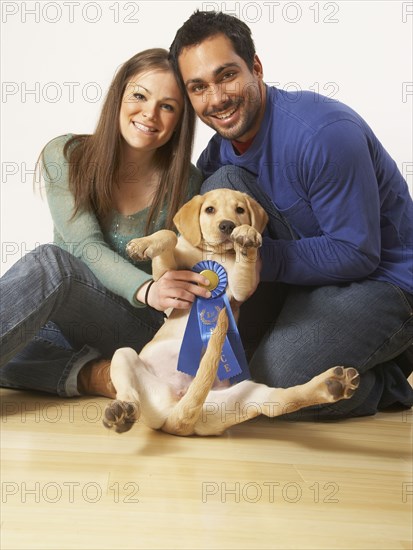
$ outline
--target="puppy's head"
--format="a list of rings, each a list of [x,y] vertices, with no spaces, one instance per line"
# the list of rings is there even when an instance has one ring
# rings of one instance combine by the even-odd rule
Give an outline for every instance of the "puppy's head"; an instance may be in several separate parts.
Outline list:
[[[224,188],[211,191],[203,195],[196,195],[178,211],[173,220],[180,234],[195,247],[199,247],[204,243],[211,247],[217,246],[229,249],[234,247],[230,237],[234,228],[244,224],[251,225],[261,234],[268,222],[268,216],[262,207],[248,195],[234,190]]]

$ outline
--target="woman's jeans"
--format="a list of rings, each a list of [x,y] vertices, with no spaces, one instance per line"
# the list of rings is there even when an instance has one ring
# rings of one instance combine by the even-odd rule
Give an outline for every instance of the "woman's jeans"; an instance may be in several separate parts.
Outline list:
[[[139,351],[152,338],[163,322],[163,314],[150,308],[136,308],[120,296],[113,294],[103,286],[84,263],[55,245],[42,245],[18,261],[0,280],[0,335],[1,351],[0,386],[9,388],[39,390],[67,397],[80,395],[77,389],[77,376],[79,371],[87,362],[100,357],[111,358],[116,349],[127,346]]]
[[[351,399],[328,405],[313,406],[284,417],[298,419],[331,419],[374,414],[379,409],[394,405],[413,406],[413,390],[406,378],[413,371],[413,297],[391,283],[367,280],[317,287],[302,287],[273,283],[260,283],[256,293],[241,307],[240,332],[250,357],[250,370],[254,380],[276,387],[288,387],[304,383],[316,375],[336,365],[356,367],[360,374],[360,386]],[[294,235],[287,222],[282,217],[270,199],[258,186],[255,176],[236,166],[224,166],[204,182],[200,193],[223,187],[236,189],[249,194],[263,206],[269,216],[268,231],[271,238],[293,239]]]

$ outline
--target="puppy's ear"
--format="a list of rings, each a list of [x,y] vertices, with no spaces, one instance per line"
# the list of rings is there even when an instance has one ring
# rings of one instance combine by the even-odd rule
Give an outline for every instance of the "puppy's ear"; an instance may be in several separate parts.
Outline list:
[[[173,221],[180,234],[191,244],[196,247],[200,246],[202,239],[202,237],[199,220],[201,207],[204,201],[204,196],[197,195],[181,207],[174,217]]]
[[[245,199],[248,207],[251,220],[251,225],[260,233],[262,233],[268,221],[268,215],[258,202],[248,195],[246,195]]]

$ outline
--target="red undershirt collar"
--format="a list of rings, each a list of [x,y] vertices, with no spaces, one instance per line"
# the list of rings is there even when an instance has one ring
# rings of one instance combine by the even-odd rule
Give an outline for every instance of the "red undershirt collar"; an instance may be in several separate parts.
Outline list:
[[[244,142],[233,140],[231,142],[233,146],[240,155],[244,154],[248,149],[251,145],[255,137],[254,135],[253,137],[248,140]]]

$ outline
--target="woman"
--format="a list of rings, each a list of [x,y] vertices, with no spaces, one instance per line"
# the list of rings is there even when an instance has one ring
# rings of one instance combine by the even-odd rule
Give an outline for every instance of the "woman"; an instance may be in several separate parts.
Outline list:
[[[118,347],[129,346],[139,351],[153,336],[163,321],[163,311],[169,307],[188,308],[196,296],[206,296],[206,290],[194,283],[206,283],[203,277],[190,271],[169,271],[156,283],[152,282],[149,263],[132,264],[124,249],[128,241],[163,228],[172,228],[172,218],[179,207],[199,190],[201,179],[199,172],[190,163],[194,126],[194,114],[176,80],[168,61],[168,51],[161,49],[150,49],[135,55],[120,68],[113,81],[106,99],[94,135],[63,135],[48,143],[40,156],[48,201],[54,224],[54,245],[43,245],[20,260],[0,279],[1,305],[1,356],[0,383],[3,387],[46,391],[66,397],[82,394],[116,396],[110,378],[108,359]]]

